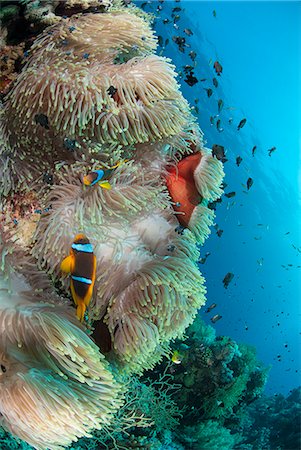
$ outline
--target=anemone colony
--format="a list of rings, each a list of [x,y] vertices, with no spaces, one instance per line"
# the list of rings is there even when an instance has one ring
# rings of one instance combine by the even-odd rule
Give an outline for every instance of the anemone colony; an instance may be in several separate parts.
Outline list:
[[[123,374],[138,374],[154,366],[169,349],[169,341],[181,337],[205,301],[204,281],[197,266],[198,247],[209,234],[214,214],[206,205],[221,196],[222,164],[203,146],[202,135],[178,86],[173,66],[169,60],[155,55],[156,39],[146,15],[133,6],[110,5],[106,2],[101,13],[85,13],[51,20],[54,24],[45,29],[31,46],[26,63],[5,98],[2,121],[3,139],[0,157],[0,199],[2,211],[0,237],[1,288],[0,293],[0,423],[7,430],[39,449],[60,449],[95,429],[106,426],[122,403],[124,389]],[[63,276],[60,266],[78,232],[88,236],[98,260],[94,292],[83,325],[77,320],[67,278]],[[110,175],[111,189],[84,185],[83,176],[98,168],[108,169],[121,161]]]

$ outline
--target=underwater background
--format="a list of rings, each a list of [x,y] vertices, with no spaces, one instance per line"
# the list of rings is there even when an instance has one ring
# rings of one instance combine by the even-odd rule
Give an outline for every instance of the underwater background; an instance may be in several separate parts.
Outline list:
[[[184,96],[189,102],[204,134],[206,147],[222,146],[225,176],[223,197],[210,205],[217,215],[210,236],[200,248],[199,267],[206,281],[207,303],[200,310],[198,319],[188,332],[185,342],[175,341],[172,345],[173,355],[139,378],[132,379],[128,402],[136,405],[135,410],[150,418],[151,425],[122,430],[122,417],[117,419],[109,440],[104,432],[98,432],[91,438],[83,438],[67,448],[76,450],[119,449],[181,450],[185,449],[296,450],[301,448],[300,434],[301,290],[301,198],[300,194],[301,172],[301,90],[300,86],[301,60],[301,2],[207,2],[183,1],[135,2],[139,7],[155,16],[154,24],[159,44],[157,54],[171,58],[179,75],[178,79]],[[27,444],[0,430],[0,450],[33,448]],[[223,71],[218,75],[213,65],[218,61]]]
[[[206,279],[208,304],[215,302],[217,306],[210,315],[219,313],[223,318],[214,325],[216,332],[256,346],[259,359],[271,367],[266,389],[268,394],[280,393],[286,394],[300,383],[301,244],[300,184],[301,180],[301,98],[300,80],[301,49],[301,2],[224,1],[220,2],[182,1],[176,28],[173,23],[165,24],[161,21],[171,17],[175,2],[164,2],[155,28],[164,41],[170,39],[162,54],[172,58],[178,72],[182,72],[181,87],[189,102],[197,107],[195,111],[209,149],[215,144],[224,146],[226,154],[225,173],[226,193],[236,192],[234,197],[224,198],[217,207],[216,226],[224,232],[220,236],[214,231],[201,249],[201,256],[211,253],[200,268]],[[190,87],[185,80],[185,65],[195,66],[194,72],[199,82]],[[182,53],[172,38],[176,35],[184,36],[189,47]],[[226,290],[223,285],[222,280],[229,271],[235,276]],[[216,76],[212,63],[217,60],[222,64],[223,71],[220,77]],[[210,123],[210,117],[218,115],[221,120],[220,131]],[[247,118],[246,126],[238,131],[237,126],[242,118]],[[151,2],[144,9],[156,12],[156,2]],[[205,322],[211,323],[203,308],[200,313]],[[250,176],[254,182],[248,191],[246,183]],[[218,99],[224,102],[223,109],[218,113]],[[182,31],[187,28],[194,32],[190,37]],[[193,63],[189,51],[195,51],[197,55]],[[238,167],[235,159],[239,156],[243,159]],[[212,80],[215,76],[219,87],[214,87]],[[209,87],[213,92],[209,99],[206,91]],[[268,150],[274,146],[276,150],[269,156]],[[253,157],[251,150],[256,146]]]

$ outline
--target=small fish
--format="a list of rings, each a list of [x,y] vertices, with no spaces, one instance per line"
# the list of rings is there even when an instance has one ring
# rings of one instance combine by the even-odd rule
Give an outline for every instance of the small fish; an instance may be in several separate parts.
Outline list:
[[[218,102],[218,112],[220,112],[222,110],[224,103],[222,99],[219,99]]]
[[[214,144],[212,147],[212,156],[215,156],[216,158],[224,163],[228,160],[227,159],[225,153],[224,147],[218,144]]]
[[[158,43],[160,47],[163,47],[163,38],[160,34],[158,37]]]
[[[205,78],[200,79],[201,82],[204,82],[208,79]]]
[[[221,121],[219,118],[216,123],[216,127],[219,132],[222,132],[223,130],[223,128],[220,128]]]
[[[225,276],[223,280],[224,289],[225,288],[227,288],[230,283],[233,279],[234,278],[234,274],[230,272],[228,272]]]
[[[247,120],[245,117],[244,119],[242,119],[239,123],[238,127],[237,128],[238,131],[246,124]]]
[[[107,170],[98,169],[89,173],[83,177],[83,181],[84,185],[89,186],[94,186],[95,184],[99,184],[102,188],[107,189],[111,189],[111,186],[109,182],[105,180],[101,181],[104,177],[106,175],[110,175]]]
[[[218,76],[220,76],[221,72],[222,74],[223,69],[221,65],[218,61],[215,61],[213,65],[214,68],[216,73],[217,73]]]
[[[212,96],[213,92],[211,88],[204,88],[205,92],[206,91],[208,98],[210,98]]]
[[[183,65],[183,70],[185,74],[189,74],[189,73],[193,72],[194,67],[190,65],[185,65],[184,67]]]
[[[223,233],[223,230],[222,229],[218,229],[216,233],[218,236],[219,237],[221,237]]]
[[[120,99],[119,97],[117,88],[115,88],[115,87],[111,85],[107,90],[107,92],[114,101],[118,102]]]
[[[212,13],[215,18],[216,18],[216,10],[212,10],[214,11]]]
[[[257,146],[254,146],[252,149],[252,156],[254,157],[256,149],[257,149]]]
[[[207,259],[210,254],[210,252],[206,252],[205,257],[199,259],[198,263],[203,264],[205,263]]]
[[[166,18],[166,19],[163,20],[163,24],[167,24],[170,23],[170,20]]]
[[[172,252],[175,250],[176,246],[173,244],[169,244],[167,247],[167,251]]]
[[[210,319],[212,323],[215,323],[222,318],[222,316],[218,314],[215,315]]]
[[[172,38],[175,43],[180,46],[183,46],[184,45],[186,41],[184,37],[178,36],[173,36]]]
[[[231,124],[233,122],[233,118],[232,117],[228,119],[228,123]]]
[[[198,79],[194,76],[192,72],[188,75],[187,75],[185,80],[184,81],[190,86],[194,86],[197,82],[198,84]]]
[[[206,310],[205,312],[208,313],[214,309],[217,305],[216,303],[212,303]]]
[[[77,234],[70,248],[70,255],[63,260],[60,267],[62,272],[71,274],[71,279],[70,286],[73,299],[77,308],[77,316],[80,321],[83,321],[86,309],[90,302],[93,292],[96,274],[96,258],[93,252],[93,248],[88,238],[83,234]]]
[[[193,35],[193,32],[188,28],[187,28],[183,30],[185,34],[189,36]]]
[[[174,350],[171,358],[171,361],[176,364],[181,364],[182,360],[182,356],[178,350]]]
[[[39,113],[41,114],[36,114],[34,117],[35,122],[40,125],[44,128],[48,130],[49,130],[49,123],[48,118],[45,114]]]
[[[165,47],[169,44],[169,40],[168,37],[165,41],[165,45],[164,43]]]
[[[50,185],[53,185],[53,175],[48,172],[45,172],[43,175],[43,182]]]
[[[75,139],[65,138],[63,144],[66,149],[72,152],[78,147],[78,144],[76,140]]]
[[[217,203],[221,203],[222,201],[222,199],[220,198],[216,200],[208,203],[208,205],[207,205],[209,209],[214,210],[216,210],[217,204]]]
[[[183,9],[180,7],[175,7],[172,9],[172,13],[179,12]]]
[[[184,227],[180,225],[175,228],[175,232],[176,232],[181,235],[183,235],[185,230],[185,227]]]
[[[253,180],[250,176],[247,181],[247,189],[249,190],[253,184]]]
[[[239,168],[240,163],[241,165],[242,159],[239,155],[236,159],[236,164]]]
[[[214,125],[214,121],[215,117],[211,116],[210,117],[210,122],[211,126]]]
[[[213,81],[212,79],[214,87],[217,88],[218,86],[218,82],[216,78],[213,78]]]
[[[271,155],[276,149],[275,145],[274,147],[273,147],[270,149],[268,151],[269,156],[271,156]]]
[[[108,169],[98,169],[88,173],[88,174],[83,177],[83,181],[84,185],[89,186],[93,186],[97,184],[103,188],[108,190],[112,188],[111,187],[110,183],[105,179],[107,178],[113,173],[114,169],[115,169],[124,163],[128,161],[129,160],[122,160],[115,165]]]
[[[228,198],[230,198],[235,196],[236,194],[237,193],[233,191],[225,194],[224,195]]]
[[[189,57],[193,60],[191,61],[194,61],[197,55],[195,51],[190,51],[189,53]]]

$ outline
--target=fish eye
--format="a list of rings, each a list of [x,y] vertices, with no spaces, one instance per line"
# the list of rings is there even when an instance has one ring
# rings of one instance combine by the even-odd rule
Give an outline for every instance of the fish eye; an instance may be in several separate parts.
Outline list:
[[[2,372],[5,373],[6,371],[6,367],[5,366],[1,364],[0,367]]]

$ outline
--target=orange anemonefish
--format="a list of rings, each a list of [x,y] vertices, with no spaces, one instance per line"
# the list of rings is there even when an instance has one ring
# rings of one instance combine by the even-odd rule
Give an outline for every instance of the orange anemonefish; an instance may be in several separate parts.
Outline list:
[[[98,169],[88,173],[87,175],[83,177],[83,183],[87,186],[93,186],[97,184],[99,184],[102,188],[107,189],[111,189],[111,184],[105,179],[107,178],[111,175],[114,170],[115,169],[124,163],[128,161],[129,160],[125,160],[119,162],[110,168],[108,169]]]
[[[181,226],[188,227],[192,214],[196,206],[202,201],[202,197],[198,191],[194,179],[194,173],[201,161],[202,156],[201,153],[196,153],[186,157],[179,162],[176,167],[168,168],[168,174],[166,178],[166,182],[167,188],[174,204],[173,207],[177,213],[178,211],[177,218]]]
[[[96,273],[96,258],[93,252],[93,248],[88,238],[83,234],[79,234],[75,236],[74,242],[71,244],[70,255],[63,260],[61,264],[61,270],[66,273],[71,273],[71,281],[70,286],[73,299],[77,308],[77,316],[80,321],[83,321],[86,308],[89,304],[92,296]]]

